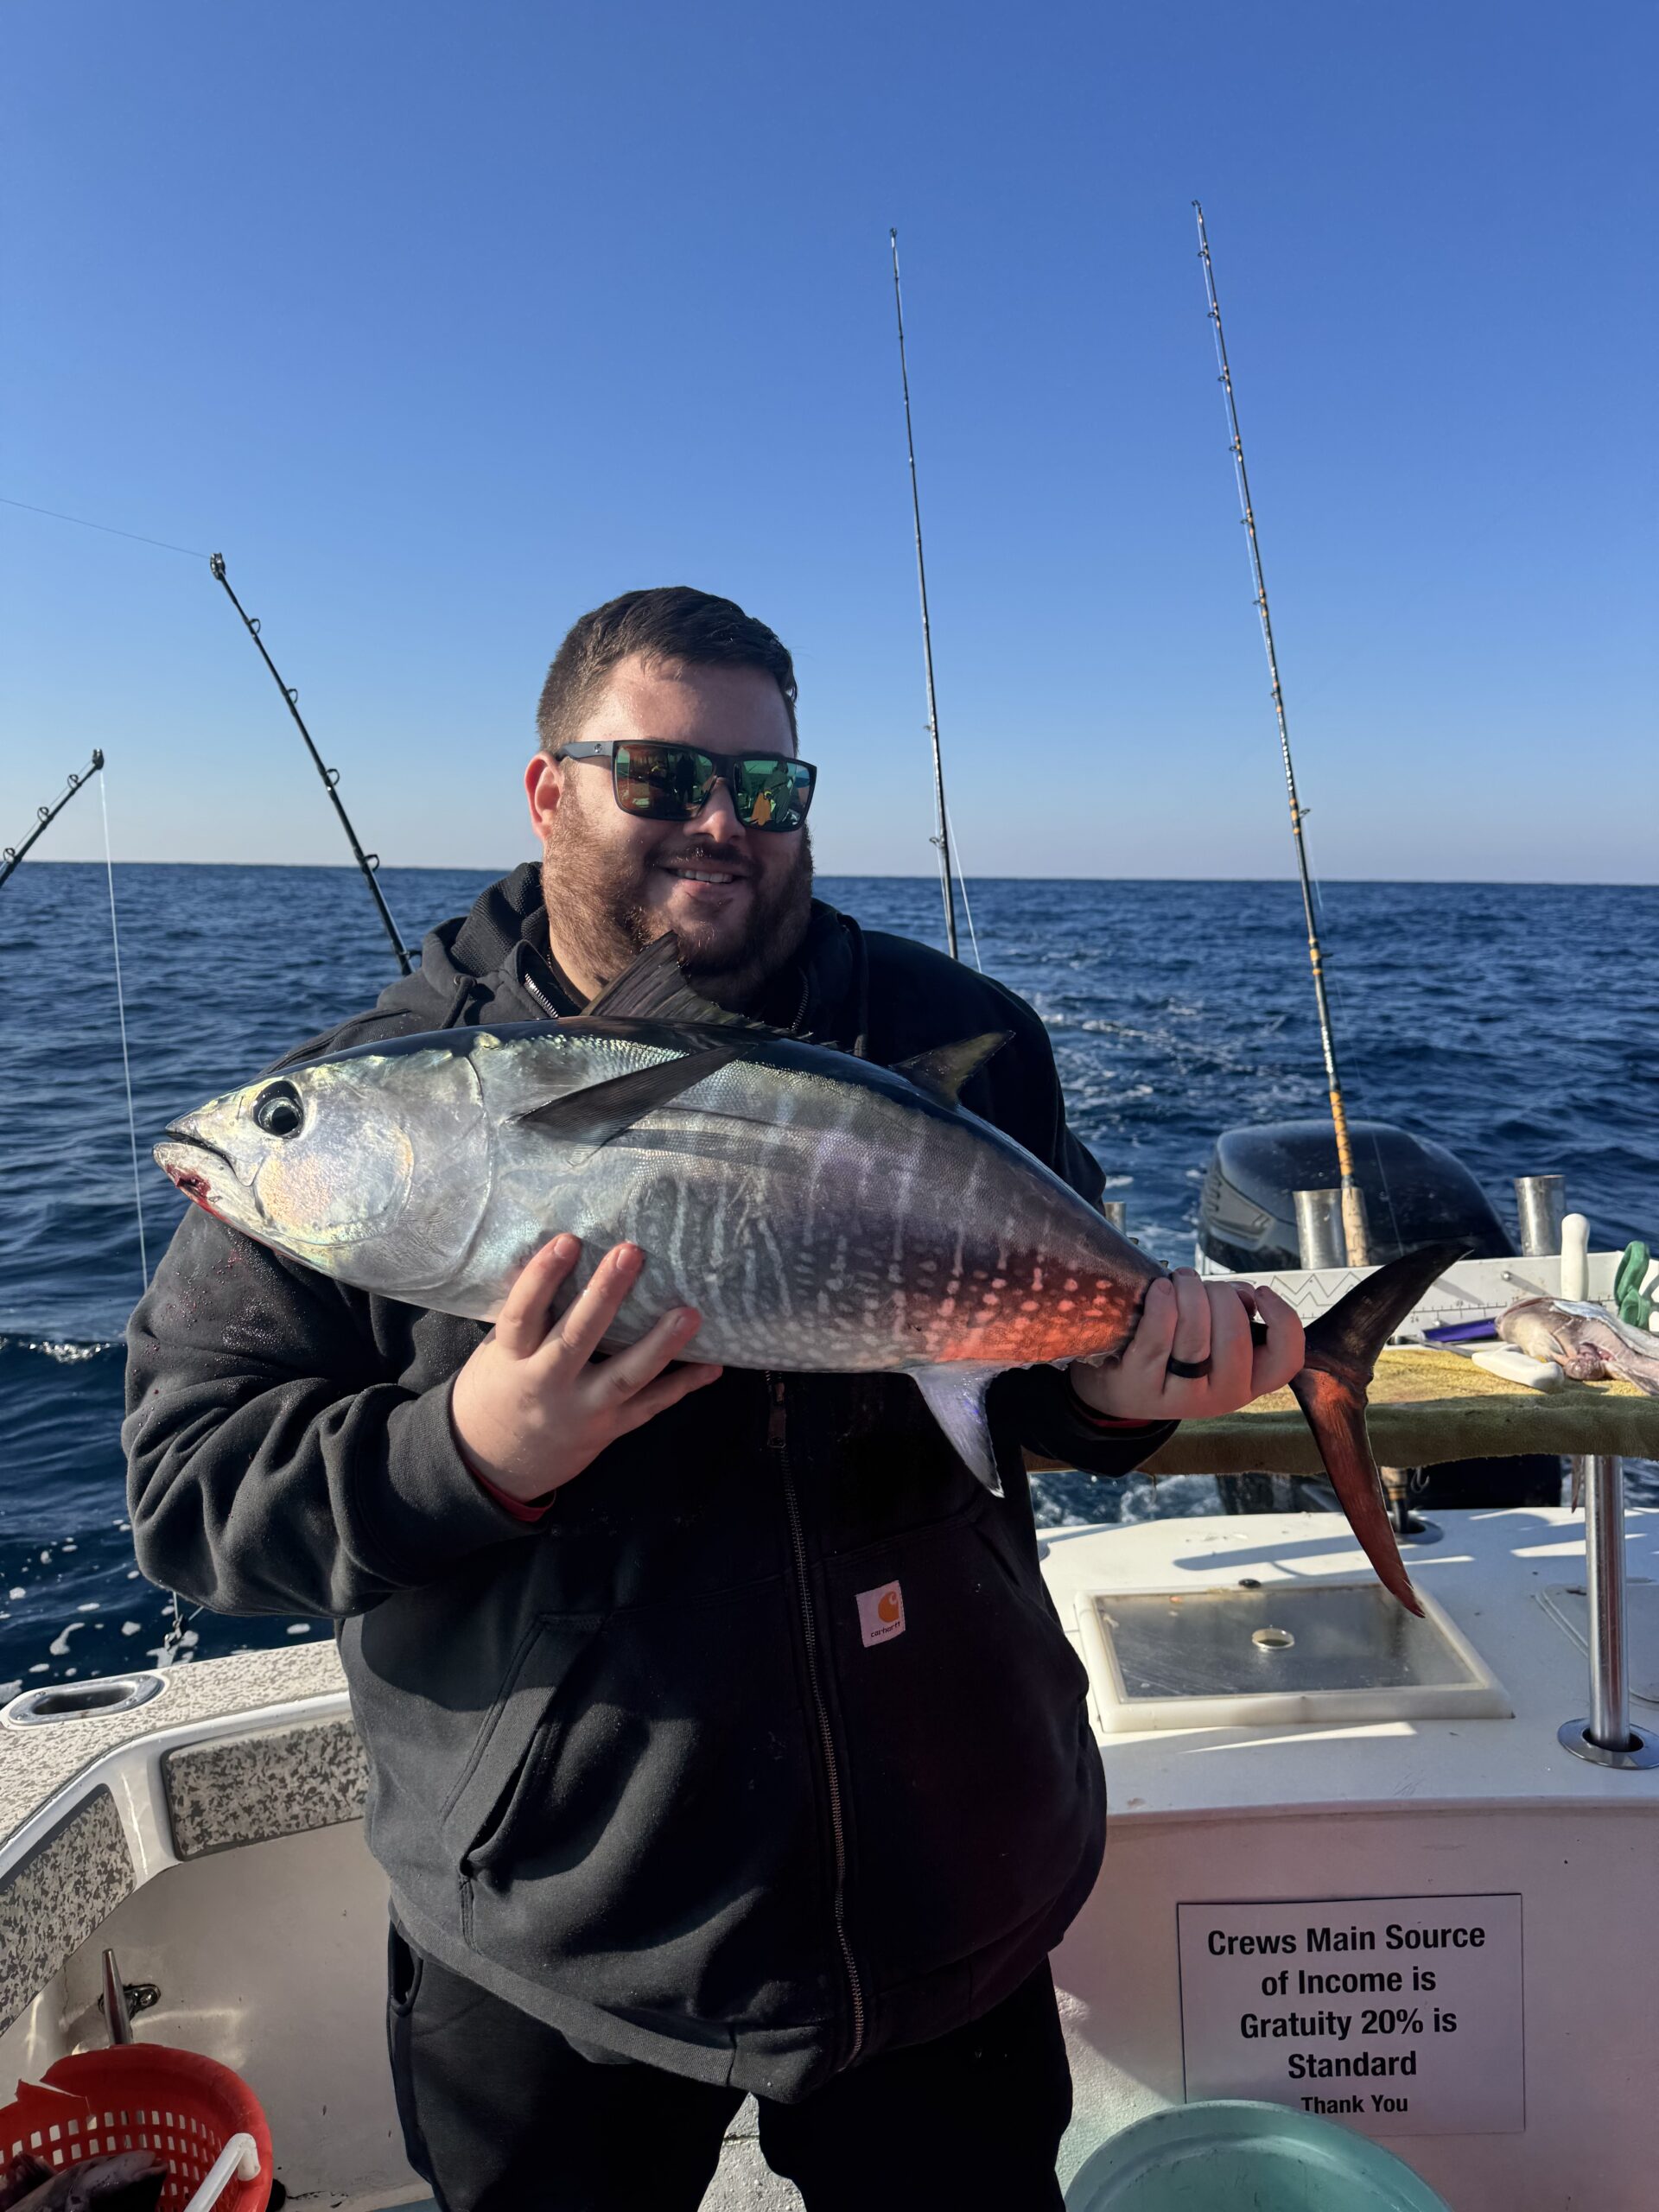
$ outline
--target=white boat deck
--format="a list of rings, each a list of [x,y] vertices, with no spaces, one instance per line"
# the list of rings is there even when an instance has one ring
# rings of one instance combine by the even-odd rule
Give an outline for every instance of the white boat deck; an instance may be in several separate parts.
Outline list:
[[[1545,1589],[1584,1585],[1584,1520],[1564,1508],[1435,1513],[1441,1541],[1402,1548],[1414,1583],[1436,1600],[1496,1675],[1515,1707],[1512,1719],[1391,1719],[1324,1726],[1202,1728],[1116,1734],[1103,1739],[1113,1823],[1223,1814],[1231,1821],[1294,1805],[1304,1811],[1410,1802],[1472,1810],[1504,1804],[1659,1806],[1659,1770],[1627,1774],[1589,1764],[1556,1743],[1559,1725],[1587,1711],[1587,1656],[1541,1601]],[[1269,1589],[1306,1580],[1370,1578],[1370,1566],[1337,1516],[1291,1515],[1154,1521],[1122,1528],[1046,1530],[1044,1576],[1068,1628],[1081,1591],[1213,1586],[1253,1577]],[[1631,1581],[1659,1582],[1659,1510],[1631,1508],[1626,1515],[1626,1562]],[[1659,1725],[1659,1708],[1648,1705],[1649,1726]]]

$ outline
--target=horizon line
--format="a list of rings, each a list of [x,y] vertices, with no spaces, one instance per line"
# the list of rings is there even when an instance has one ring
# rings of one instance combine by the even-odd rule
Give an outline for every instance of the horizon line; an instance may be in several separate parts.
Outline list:
[[[1529,890],[1545,887],[1643,890],[1659,888],[1653,880],[1583,876],[1519,877],[1374,875],[1350,876],[1316,874],[1315,885],[1474,886]],[[969,884],[1042,883],[1296,884],[1294,869],[1280,874],[1046,874],[955,871],[955,880]],[[248,872],[259,869],[360,874],[354,861],[215,861],[195,859],[148,860],[115,859],[114,868],[203,868]],[[829,868],[815,873],[815,881],[849,880],[938,885],[937,874]],[[408,874],[502,875],[499,864],[383,862],[376,874]],[[31,862],[33,868],[51,867],[105,868],[104,857],[76,861],[50,855]]]

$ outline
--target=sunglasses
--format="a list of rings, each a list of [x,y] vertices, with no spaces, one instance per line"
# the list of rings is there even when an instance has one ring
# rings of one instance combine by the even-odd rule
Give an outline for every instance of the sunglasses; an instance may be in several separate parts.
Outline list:
[[[556,760],[609,760],[614,801],[623,811],[644,818],[686,822],[705,808],[717,783],[725,782],[740,822],[749,830],[797,831],[804,825],[815,789],[816,766],[798,759],[772,753],[717,753],[671,741],[576,741],[559,747],[551,757]]]

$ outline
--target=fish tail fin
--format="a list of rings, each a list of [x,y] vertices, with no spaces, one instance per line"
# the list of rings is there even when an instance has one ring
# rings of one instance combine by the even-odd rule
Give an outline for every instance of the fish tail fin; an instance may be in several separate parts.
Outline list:
[[[1290,1384],[1309,1424],[1325,1466],[1356,1536],[1384,1586],[1413,1613],[1422,1612],[1401,1558],[1366,1426],[1366,1394],[1381,1347],[1429,1286],[1465,1255],[1465,1246],[1446,1242],[1397,1258],[1372,1272],[1306,1330],[1306,1363]]]
[[[997,1365],[954,1363],[912,1370],[912,1376],[950,1443],[974,1475],[995,1497],[1004,1495],[985,1409],[985,1396],[991,1382],[1001,1370]]]

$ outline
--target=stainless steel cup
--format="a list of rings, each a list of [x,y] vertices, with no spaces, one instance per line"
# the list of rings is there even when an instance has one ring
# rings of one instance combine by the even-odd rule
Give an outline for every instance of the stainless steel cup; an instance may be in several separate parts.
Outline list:
[[[1346,1259],[1346,1245],[1341,1214],[1341,1194],[1338,1189],[1315,1189],[1294,1192],[1297,1231],[1302,1267],[1309,1268],[1335,1268],[1344,1264]]]
[[[1564,1178],[1561,1174],[1543,1174],[1515,1178],[1522,1254],[1528,1255],[1556,1255],[1561,1251],[1561,1232],[1565,1207]]]

